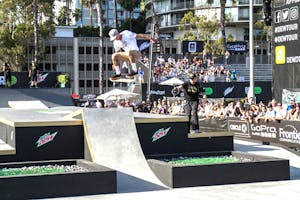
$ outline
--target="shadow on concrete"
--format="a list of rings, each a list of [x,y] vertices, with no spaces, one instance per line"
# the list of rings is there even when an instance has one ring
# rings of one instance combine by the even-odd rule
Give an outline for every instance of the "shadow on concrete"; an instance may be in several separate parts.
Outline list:
[[[300,180],[300,168],[296,167],[290,166],[290,179],[293,180]]]
[[[236,144],[235,142],[234,146],[234,150],[237,151],[248,151],[246,152],[251,151],[272,151],[277,149],[272,148],[268,148],[267,145],[266,145],[262,147],[261,144],[257,144],[249,145],[250,144],[245,145],[241,144]]]
[[[120,193],[124,193],[141,192],[150,191],[167,190],[168,188],[143,180],[136,177],[131,176],[127,174],[121,172],[117,172],[117,192]]]

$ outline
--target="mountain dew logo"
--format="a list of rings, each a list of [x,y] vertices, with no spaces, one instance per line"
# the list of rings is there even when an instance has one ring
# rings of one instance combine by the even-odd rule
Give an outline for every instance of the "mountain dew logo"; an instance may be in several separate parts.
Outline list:
[[[37,148],[54,140],[54,139],[58,132],[57,131],[51,134],[50,133],[50,132],[47,133],[41,136],[36,143],[37,144]]]
[[[169,131],[171,128],[172,127],[170,127],[166,129],[162,128],[158,130],[153,134],[152,138],[152,142],[153,142],[167,135]]]

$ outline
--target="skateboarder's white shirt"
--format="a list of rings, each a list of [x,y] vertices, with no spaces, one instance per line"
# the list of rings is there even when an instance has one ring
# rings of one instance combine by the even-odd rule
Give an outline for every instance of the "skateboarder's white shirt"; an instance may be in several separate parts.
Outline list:
[[[118,52],[122,50],[124,46],[124,45],[121,40],[114,40],[113,45],[116,52]]]
[[[124,51],[128,52],[129,51],[134,50],[139,51],[139,49],[137,43],[136,37],[136,33],[126,30],[125,30],[120,33],[122,36],[121,42],[123,43],[123,47]]]

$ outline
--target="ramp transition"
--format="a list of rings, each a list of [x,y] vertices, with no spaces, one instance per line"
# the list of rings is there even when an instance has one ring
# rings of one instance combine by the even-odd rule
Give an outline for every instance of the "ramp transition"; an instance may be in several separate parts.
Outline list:
[[[163,186],[163,185],[151,170],[145,157],[142,150],[136,129],[132,110],[131,108],[115,109],[114,108],[108,109],[88,109],[86,108],[82,110],[82,114],[85,136],[92,161],[96,163],[119,171],[124,173],[155,184]]]

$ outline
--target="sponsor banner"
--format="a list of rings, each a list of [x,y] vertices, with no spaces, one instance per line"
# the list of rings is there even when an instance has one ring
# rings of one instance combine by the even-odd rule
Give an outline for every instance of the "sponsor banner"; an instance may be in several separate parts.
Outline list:
[[[282,104],[286,104],[286,105],[290,104],[291,99],[295,99],[295,102],[298,103],[300,102],[300,89],[296,89],[298,88],[294,89],[283,89],[282,94]]]
[[[58,82],[58,78],[56,78],[60,75],[62,75],[65,73],[57,72],[42,72],[38,74],[38,80],[37,80],[39,89],[40,88],[47,88],[60,87],[60,83]],[[12,72],[12,87],[15,88],[27,88],[29,87],[31,82],[29,77],[28,76],[28,72]],[[1,73],[0,74],[0,88],[3,87],[5,87],[5,81],[3,72]],[[65,86],[66,87],[70,87],[69,82],[67,82]]]
[[[204,87],[207,98],[246,98],[249,88],[249,82],[211,82],[209,83],[202,83],[203,88]],[[272,99],[271,82],[255,82],[255,86],[254,91],[256,97],[256,101],[258,102],[262,101],[266,103]],[[171,86],[160,85],[157,83],[152,83],[150,93],[151,100],[157,100],[158,98],[162,99],[164,97],[173,97],[172,91],[173,87]],[[142,90],[142,95],[144,101],[147,96],[147,85],[143,83]],[[178,96],[182,97],[183,93],[181,92]]]
[[[202,41],[183,41],[182,44],[182,52],[185,53],[199,53],[203,51],[204,49],[204,42]]]
[[[235,118],[228,118],[228,131],[232,132],[237,136],[241,137],[245,137],[266,142],[270,142],[292,147],[300,147],[300,122],[296,121],[290,121],[286,120],[278,122],[269,122],[251,123]]]
[[[233,135],[238,135],[238,136],[250,138],[249,124],[245,121],[233,119],[228,119],[228,131],[232,132],[235,134]]]
[[[149,40],[137,40],[137,44],[139,48],[140,52],[144,53],[145,51],[145,53],[149,52],[150,42]]]
[[[243,41],[239,41],[235,42],[227,42],[226,45],[226,49],[231,53],[243,53],[248,51],[247,48],[247,43]]]

